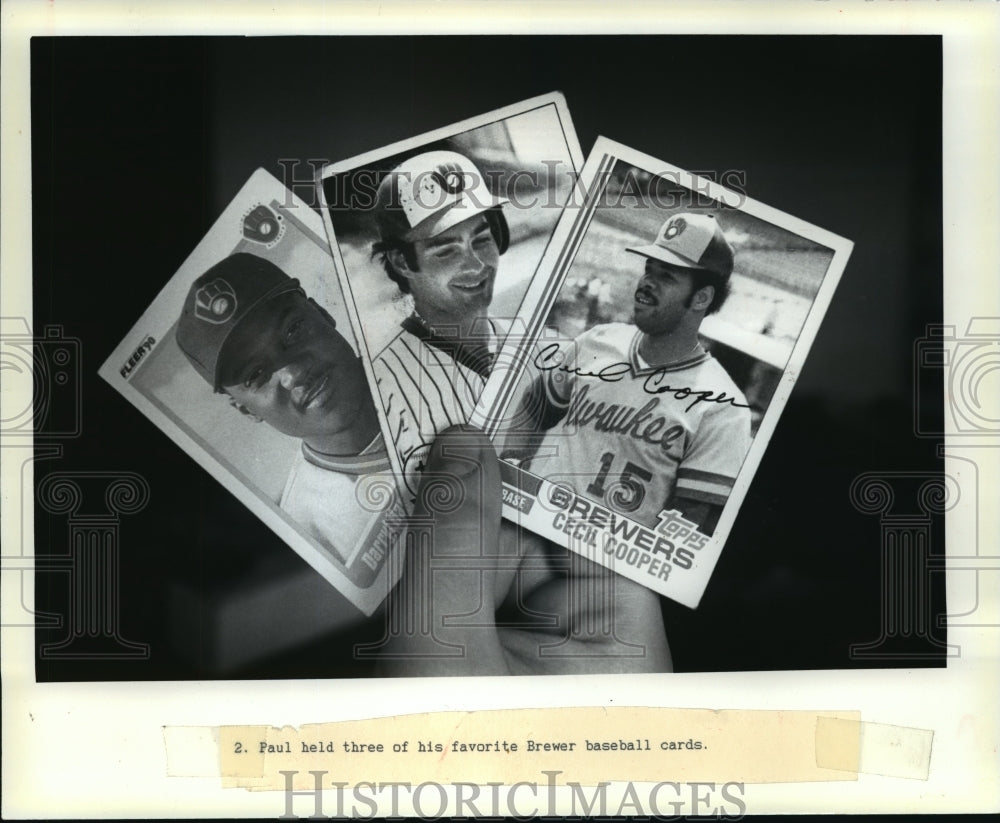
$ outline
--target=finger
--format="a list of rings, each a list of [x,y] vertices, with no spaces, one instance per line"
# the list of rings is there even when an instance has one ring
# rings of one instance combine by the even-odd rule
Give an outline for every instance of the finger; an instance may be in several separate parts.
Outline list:
[[[454,426],[440,433],[432,445],[418,491],[414,518],[429,519],[433,525],[434,556],[495,556],[497,552],[501,507],[501,486],[498,460],[491,442],[480,430],[470,426]]]
[[[388,607],[390,616],[391,654],[401,660],[398,674],[508,674],[504,651],[495,622],[497,597],[496,572],[497,558],[485,555],[495,552],[500,523],[500,484],[498,462],[490,441],[479,430],[458,426],[439,434],[429,451],[405,541],[405,566]]]

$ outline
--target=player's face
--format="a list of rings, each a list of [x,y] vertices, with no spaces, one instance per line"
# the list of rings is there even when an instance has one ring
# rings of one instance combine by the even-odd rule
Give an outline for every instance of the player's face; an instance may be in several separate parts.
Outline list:
[[[499,259],[499,252],[485,216],[481,214],[470,218],[431,238],[414,242],[418,271],[411,273],[410,286],[418,313],[429,322],[461,322],[483,315],[491,303]]]
[[[687,269],[647,258],[643,274],[638,281],[634,297],[634,321],[641,331],[651,335],[668,334],[676,329],[691,311],[694,283],[692,275]]]
[[[361,412],[361,400],[369,394],[362,367],[350,346],[338,332],[332,320],[300,293],[290,291],[255,308],[236,328],[226,343],[220,381],[226,391],[235,401],[279,431],[306,440],[333,435],[348,428]]]

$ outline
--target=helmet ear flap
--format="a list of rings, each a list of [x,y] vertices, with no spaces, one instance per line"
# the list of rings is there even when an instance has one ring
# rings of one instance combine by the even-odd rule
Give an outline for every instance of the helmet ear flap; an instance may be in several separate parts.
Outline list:
[[[490,209],[491,223],[491,227],[498,250],[501,255],[508,249],[510,240],[509,229],[502,207],[498,206],[494,206]]]

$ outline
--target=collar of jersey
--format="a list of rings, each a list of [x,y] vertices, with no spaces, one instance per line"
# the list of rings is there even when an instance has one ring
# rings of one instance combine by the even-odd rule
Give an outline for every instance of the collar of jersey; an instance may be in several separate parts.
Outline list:
[[[700,364],[711,358],[711,354],[704,350],[668,364],[654,366],[648,365],[644,366],[639,354],[639,348],[642,337],[642,332],[637,330],[631,342],[629,354],[630,365],[634,374],[640,376],[657,372],[675,372],[684,370]]]
[[[490,353],[496,353],[499,337],[494,319],[490,317],[486,318],[490,334],[475,337],[468,340],[461,340],[457,337],[446,336],[438,334],[427,322],[414,311],[402,324],[403,329],[423,340],[436,339],[449,344],[476,342],[482,342]]]
[[[379,433],[372,442],[356,455],[332,455],[320,452],[302,442],[302,452],[306,461],[322,469],[353,475],[362,475],[385,471],[389,471],[391,467],[383,438]]]

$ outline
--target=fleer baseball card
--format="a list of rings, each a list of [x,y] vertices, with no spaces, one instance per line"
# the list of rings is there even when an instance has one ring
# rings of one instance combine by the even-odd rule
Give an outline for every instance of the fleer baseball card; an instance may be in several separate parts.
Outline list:
[[[384,516],[394,496],[392,476],[376,415],[318,215],[263,169],[256,171],[100,369],[100,374],[268,525],[337,591],[321,585],[309,569],[267,570],[256,585],[271,591],[260,602],[267,610],[251,643],[227,643],[232,664],[247,662],[282,644],[360,622],[380,605],[391,587]],[[233,577],[253,575],[254,554],[248,550]],[[250,607],[240,622],[245,633],[247,617],[258,611]],[[180,590],[172,600],[186,600]]]
[[[597,139],[581,176],[579,197],[568,205],[525,301],[534,311],[524,318],[525,333],[507,343],[499,358],[508,368],[495,370],[471,419],[491,434],[504,461],[504,513],[508,518],[686,606],[696,608],[852,249],[852,242],[755,201],[746,195],[604,138]]]
[[[466,423],[493,368],[504,340],[521,336],[521,318],[531,311],[524,296],[582,166],[583,157],[563,95],[552,92],[323,168],[319,182],[322,210],[334,260],[379,409],[385,437],[404,498],[413,496],[435,435],[451,426]]]

